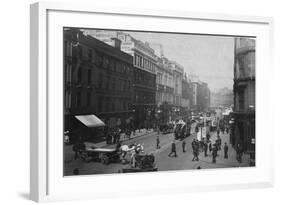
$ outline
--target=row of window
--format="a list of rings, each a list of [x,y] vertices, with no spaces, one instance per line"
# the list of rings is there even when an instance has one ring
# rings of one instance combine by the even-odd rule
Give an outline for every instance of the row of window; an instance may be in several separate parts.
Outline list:
[[[98,81],[98,87],[102,89],[106,89],[122,91],[130,91],[131,89],[131,82],[130,80],[113,77],[109,75],[105,75],[102,73],[100,73]]]
[[[238,78],[253,77],[255,74],[255,52],[248,52],[248,53],[241,55],[237,57],[239,71],[238,69],[239,74],[234,77]]]
[[[136,92],[134,96],[136,104],[137,103],[150,104],[155,102],[155,96],[154,94],[150,94],[145,92]]]
[[[98,112],[105,112],[128,111],[130,107],[130,102],[127,100],[120,99],[116,98],[104,97],[100,97],[98,103]]]
[[[156,98],[157,102],[165,102],[163,101],[167,102],[171,102],[172,104],[173,100],[173,95],[169,93],[161,93],[157,92],[156,94]]]
[[[138,55],[139,54],[134,54],[134,64],[136,67],[143,68],[152,72],[155,73],[155,69],[156,65],[154,63],[147,59],[142,56]]]
[[[126,79],[116,78],[109,75],[105,75],[102,73],[100,73],[98,81],[98,87],[103,89],[107,89],[123,91],[130,91],[131,89],[131,81]],[[65,65],[66,69],[65,78],[66,78],[66,82],[71,82],[72,80],[72,69],[71,65],[67,64]],[[87,84],[90,85],[92,84],[92,70],[90,69],[85,70],[87,73],[86,78],[87,76]],[[82,83],[82,70],[84,70],[80,67],[79,69],[78,67],[77,78],[77,83]]]
[[[122,111],[126,111],[128,110],[130,106],[130,102],[128,100],[124,100],[119,98],[105,97],[101,97],[99,98],[98,99],[98,112],[109,112]],[[72,94],[70,91],[66,91],[65,94],[65,106],[66,108],[77,107],[82,107],[84,106],[89,107],[93,106],[92,101],[92,94],[90,91],[86,93],[86,94],[85,103],[84,101],[82,105],[82,92],[80,91],[76,92],[76,94],[73,100],[75,101],[73,103],[72,100]]]
[[[103,68],[108,69],[112,71],[121,73],[125,75],[130,75],[132,72],[132,67],[127,63],[125,63],[112,57],[94,50],[95,49],[89,48],[87,48],[87,54],[84,58],[84,59],[87,58],[87,60],[94,63],[98,66],[100,66]],[[83,59],[83,50],[81,45],[79,45],[78,48],[78,56]]]
[[[156,82],[158,84],[160,84],[168,86],[173,87],[172,78],[173,77],[169,77],[166,75],[163,76],[163,74],[159,72],[157,73]]]
[[[140,84],[145,85],[150,87],[154,87],[156,86],[155,77],[153,77],[153,74],[150,74],[144,73],[140,71],[135,71],[134,77],[134,81],[136,84]]]

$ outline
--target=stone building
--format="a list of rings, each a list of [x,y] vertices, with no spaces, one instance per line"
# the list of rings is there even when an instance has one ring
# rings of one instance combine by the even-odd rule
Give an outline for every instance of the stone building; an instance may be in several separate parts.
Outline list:
[[[75,132],[75,129],[84,128],[74,117],[78,115],[95,115],[104,121],[109,127],[113,127],[117,125],[123,127],[126,125],[125,121],[133,115],[132,103],[133,101],[133,84],[134,78],[133,57],[130,55],[120,50],[120,41],[116,38],[111,40],[115,43],[115,48],[105,43],[90,36],[84,35],[81,31],[74,29],[65,29],[64,32],[64,125],[66,130]],[[84,132],[84,136],[91,133]]]
[[[210,107],[211,95],[210,89],[208,88],[208,84],[200,80],[199,79],[198,77],[194,76],[191,77],[192,93],[192,99],[191,108],[196,111],[207,111],[209,108]]]
[[[232,116],[234,123],[232,128],[233,134],[232,133],[231,143],[234,145],[241,144],[245,152],[246,151],[253,151],[255,148],[254,144],[255,138],[255,39],[249,38],[235,38],[235,49],[234,82],[233,90],[234,94],[234,107],[233,111]]]
[[[192,85],[190,79],[187,78],[186,74],[185,74],[183,79],[182,82],[182,107],[189,110],[191,108],[192,98]]]
[[[155,119],[156,101],[156,71],[157,57],[154,53],[154,50],[150,47],[148,43],[140,41],[136,39],[129,34],[123,32],[106,30],[84,30],[84,33],[100,40],[114,47],[115,42],[111,38],[118,38],[121,42],[120,47],[122,51],[132,56],[134,69],[133,74],[133,99],[132,106],[134,113],[134,120],[136,128],[151,127],[154,123]]]
[[[170,66],[173,72],[174,90],[174,96],[173,105],[178,108],[180,108],[182,105],[181,101],[182,99],[182,83],[184,71],[184,69],[181,65],[174,61],[170,61]]]
[[[156,73],[157,71],[156,84],[157,88],[156,97],[156,102],[159,107],[163,102],[167,102],[169,104],[173,104],[174,89],[173,76],[173,72],[169,65],[169,61],[167,58],[163,57],[159,57],[157,62]]]

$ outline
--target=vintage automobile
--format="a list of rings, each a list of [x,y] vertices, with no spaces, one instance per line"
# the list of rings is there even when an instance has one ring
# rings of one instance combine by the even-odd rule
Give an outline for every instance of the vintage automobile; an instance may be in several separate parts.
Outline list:
[[[103,148],[87,147],[84,151],[83,149],[81,156],[82,160],[89,162],[90,161],[98,160],[102,163],[107,165],[111,163],[112,162],[120,162],[120,151],[114,148]]]
[[[133,144],[129,145],[123,145],[119,147],[113,148],[98,148],[91,146],[93,147],[86,147],[85,149],[81,150],[81,156],[82,160],[87,162],[94,161],[99,161],[104,164],[108,165],[112,162],[122,162],[126,161],[126,157],[127,153],[135,153],[133,152],[143,153],[143,149],[144,149],[142,144]]]

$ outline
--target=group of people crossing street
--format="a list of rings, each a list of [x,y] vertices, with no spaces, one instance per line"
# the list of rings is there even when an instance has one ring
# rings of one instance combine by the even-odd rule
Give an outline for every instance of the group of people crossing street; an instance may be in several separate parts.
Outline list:
[[[192,152],[193,156],[192,161],[199,161],[199,157],[200,151],[204,153],[203,157],[212,157],[212,163],[216,163],[220,151],[223,151],[223,157],[224,159],[228,159],[228,154],[229,148],[227,142],[224,142],[223,146],[222,144],[222,140],[220,136],[220,131],[217,131],[217,134],[216,139],[211,140],[211,136],[209,132],[206,134],[206,138],[202,138],[202,140],[199,140],[195,138],[194,137],[191,143]],[[170,157],[178,157],[176,145],[176,141],[175,138],[172,142],[171,146],[171,150],[169,154],[167,155]],[[181,145],[182,151],[184,154],[187,150],[186,149],[186,140],[182,140]],[[160,142],[159,133],[156,138],[156,149],[160,149]],[[242,159],[241,154],[237,154],[237,160],[240,162]]]
[[[188,139],[185,139],[181,140],[180,145],[181,149],[180,153],[185,153],[187,152],[192,154],[192,158],[191,161],[199,161],[201,157],[202,157],[204,162],[204,158],[211,158],[210,162],[213,163],[217,163],[217,159],[219,155],[220,155],[222,159],[228,159],[229,157],[229,145],[226,141],[225,136],[229,133],[228,130],[221,130],[219,129],[214,132],[207,132],[205,137],[203,137],[199,139],[194,136],[192,137],[194,137],[191,141],[191,148],[192,149],[188,150],[189,149],[187,145]],[[178,157],[179,152],[177,150],[177,140],[174,138],[171,144],[171,149],[168,155],[168,157]],[[243,151],[241,145],[238,144],[235,148],[236,154],[236,160],[240,163],[242,163],[242,157]],[[158,132],[156,138],[156,150],[157,150],[161,149],[160,142],[160,132]],[[194,132],[198,131],[199,129],[196,130],[196,125]],[[200,154],[202,152],[202,156]],[[223,138],[224,140],[221,139]]]

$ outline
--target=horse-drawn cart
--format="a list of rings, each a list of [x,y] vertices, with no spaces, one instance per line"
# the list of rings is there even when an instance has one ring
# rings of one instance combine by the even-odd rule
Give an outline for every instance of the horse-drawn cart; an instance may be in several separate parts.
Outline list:
[[[100,160],[100,162],[104,164],[108,164],[112,162],[119,162],[120,160],[120,153],[117,149],[113,148],[97,148],[87,147],[83,152],[84,157],[81,159],[84,159],[86,161],[96,160]]]
[[[120,172],[124,173],[137,172],[145,172],[158,171],[158,168],[156,168],[155,163],[155,157],[152,155],[143,155],[137,154],[135,157],[135,163],[131,164],[133,166],[129,167],[126,167],[119,171]]]

